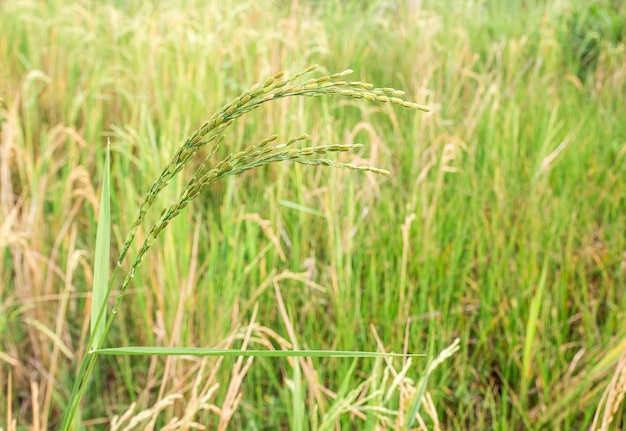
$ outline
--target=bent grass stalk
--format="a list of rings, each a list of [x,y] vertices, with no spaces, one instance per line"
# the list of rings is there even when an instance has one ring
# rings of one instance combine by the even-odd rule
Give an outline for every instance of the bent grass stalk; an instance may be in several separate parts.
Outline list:
[[[315,65],[291,75],[281,72],[268,79],[262,84],[256,84],[222,108],[193,133],[178,150],[148,191],[125,240],[119,258],[110,278],[101,280],[93,286],[107,286],[105,294],[94,292],[92,306],[92,330],[88,344],[89,348],[82,360],[63,420],[62,429],[68,430],[72,428],[82,398],[99,354],[106,353],[101,348],[127,290],[147,252],[169,223],[194,199],[211,184],[228,176],[237,175],[249,170],[284,161],[291,161],[306,165],[336,167],[387,175],[389,171],[374,167],[344,163],[321,157],[325,155],[360,148],[361,144],[309,146],[301,149],[293,145],[308,139],[306,134],[277,145],[273,145],[278,139],[278,135],[273,135],[236,153],[231,154],[209,169],[209,164],[222,142],[224,131],[238,118],[270,101],[297,96],[319,97],[336,95],[375,102],[390,103],[406,108],[428,111],[427,107],[403,99],[405,92],[392,88],[376,88],[370,83],[357,81],[349,82],[341,80],[353,71],[349,70],[297,83],[302,76],[317,70],[319,66]],[[110,315],[106,316],[106,299],[110,296],[116,276],[124,261],[140,227],[158,195],[183,168],[209,145],[210,151],[183,188],[175,202],[161,211],[160,217],[150,230],[121,286]],[[150,354],[164,354],[224,355],[228,352],[208,349],[166,349],[150,348]],[[124,349],[106,349],[108,354],[146,354],[141,348]],[[98,231],[107,229],[110,222],[110,214],[101,214],[98,225]],[[381,356],[370,352],[335,352],[337,356]],[[105,248],[98,246],[99,240],[96,246],[96,261],[109,258]],[[102,196],[103,202],[109,199],[108,192]],[[336,356],[331,352],[323,352],[324,356]],[[241,351],[230,351],[234,354],[243,355]],[[101,276],[106,277],[106,271],[100,271]],[[295,356],[303,352],[291,352]]]

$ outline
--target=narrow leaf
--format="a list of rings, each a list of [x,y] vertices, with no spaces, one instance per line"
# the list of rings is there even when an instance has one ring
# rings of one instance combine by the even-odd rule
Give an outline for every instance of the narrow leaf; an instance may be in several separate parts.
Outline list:
[[[532,298],[526,328],[526,335],[523,352],[521,381],[520,386],[520,399],[524,400],[527,394],[529,383],[530,385],[533,360],[533,355],[537,345],[536,334],[539,321],[539,314],[544,297],[544,293],[545,289],[548,270],[548,264],[546,260],[544,263],[537,290]]]
[[[103,177],[102,191],[98,221],[97,228],[95,253],[94,262],[94,281],[92,291],[91,318],[91,336],[92,343],[91,348],[95,350],[100,346],[105,329],[106,311],[109,271],[110,241],[110,224],[111,220],[110,207],[110,141],[107,141],[107,145]]]
[[[458,337],[450,346],[442,351],[429,365],[424,375],[421,380],[417,393],[414,395],[408,415],[404,420],[407,424],[407,428],[411,428],[415,421],[416,416],[420,409],[421,405],[428,383],[429,378],[433,371],[443,362],[455,354],[460,349],[460,340]]]
[[[297,357],[294,361],[293,374],[293,386],[292,409],[292,424],[291,429],[295,431],[304,431],[304,397],[301,370],[299,360]]]
[[[186,347],[127,346],[123,347],[99,349],[93,352],[102,355],[135,355],[144,356],[148,355],[163,356],[223,356],[227,357],[240,356],[248,357],[252,356],[259,357],[332,357],[355,358],[398,357],[409,357],[426,356],[423,354],[406,354],[358,351],[309,350],[255,350],[221,349]]]

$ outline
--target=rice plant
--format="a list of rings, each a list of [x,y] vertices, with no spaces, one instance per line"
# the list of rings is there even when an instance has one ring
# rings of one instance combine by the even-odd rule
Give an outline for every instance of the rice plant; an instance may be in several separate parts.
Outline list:
[[[211,346],[233,355],[234,349],[290,355],[293,350],[426,352],[432,358],[459,336],[461,351],[432,371],[422,405],[423,429],[446,429],[625,429],[622,353],[626,347],[626,192],[625,54],[623,0],[488,2],[378,0],[229,2],[217,1],[120,2],[15,0],[0,3],[0,383],[0,426],[6,430],[59,428],[82,357],[103,342],[82,401],[76,428],[150,429],[143,416],[157,428],[202,424],[210,429],[288,429],[293,426],[373,429],[398,425],[420,390],[426,364],[419,358],[405,375],[404,358],[356,359],[316,358],[129,356],[123,348],[152,355],[148,346]],[[272,100],[226,127],[218,151],[206,163],[195,184],[231,151],[233,156],[276,132],[280,136],[262,148],[278,146],[305,132],[315,137],[276,150],[363,143],[363,150],[304,156],[389,169],[393,175],[320,168],[287,161],[213,182],[159,232],[128,285],[109,331],[103,336],[107,320],[91,302],[108,302],[108,313],[153,226],[161,225],[160,211],[170,209],[220,137],[203,147],[153,200],[120,267],[115,268],[127,234],[150,187],[170,163],[183,140],[223,105],[248,88],[241,86],[289,66],[326,64],[331,72],[349,66],[358,78],[405,89],[409,99],[427,104],[433,110],[426,115],[385,102],[365,103],[350,97]],[[97,225],[106,223],[99,197],[105,190],[105,138],[111,139],[111,241],[97,241],[101,250],[110,242],[112,253],[93,254]],[[118,272],[108,295],[108,270]],[[296,88],[311,77],[303,76],[289,84]],[[278,289],[284,299],[284,311],[277,307]],[[95,277],[102,287],[90,293]]]
[[[353,71],[349,70],[306,80],[300,78],[317,70],[320,66],[314,65],[302,71],[289,75],[284,72],[278,73],[261,84],[256,84],[226,105],[211,117],[186,140],[149,189],[131,226],[110,279],[106,265],[108,255],[110,212],[108,189],[109,153],[107,155],[103,193],[96,248],[96,267],[93,293],[90,349],[83,359],[63,422],[62,430],[71,429],[83,395],[99,354],[142,354],[216,356],[220,355],[259,356],[276,353],[257,351],[231,351],[207,349],[167,349],[159,347],[125,347],[102,350],[105,339],[128,289],[146,254],[169,223],[196,198],[212,184],[221,179],[275,163],[292,162],[314,166],[341,168],[387,175],[389,171],[376,167],[336,161],[324,157],[333,153],[349,151],[361,148],[361,144],[341,144],[297,146],[309,138],[305,134],[280,143],[275,134],[228,156],[214,164],[212,160],[224,139],[224,132],[240,117],[270,101],[297,96],[319,97],[336,95],[375,102],[390,103],[406,108],[428,111],[427,107],[403,99],[404,91],[393,88],[375,88],[373,84],[357,81],[349,82],[342,79]],[[116,283],[116,276],[126,258],[140,228],[157,197],[184,168],[197,157],[203,158],[181,191],[176,201],[161,211],[157,222],[151,226],[121,285],[110,314],[106,316],[107,301]],[[357,352],[290,352],[291,356],[381,356],[377,353]]]

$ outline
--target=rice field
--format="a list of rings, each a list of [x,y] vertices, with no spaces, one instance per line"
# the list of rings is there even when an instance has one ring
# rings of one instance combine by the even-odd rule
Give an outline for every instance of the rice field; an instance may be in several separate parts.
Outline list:
[[[83,358],[91,357],[89,340],[96,245],[108,147],[110,151],[110,255],[104,264],[113,271],[144,201],[154,195],[112,284],[109,311],[124,292],[103,347],[209,348],[256,352],[249,356],[151,355],[98,355],[71,429],[503,430],[618,430],[626,427],[626,220],[626,8],[618,1],[529,0],[516,2],[399,0],[123,1],[0,1],[0,430],[61,429]],[[156,195],[151,189],[184,145],[217,114],[258,100],[263,102],[222,128],[219,148],[207,140]],[[266,148],[286,143],[283,158],[234,175],[218,176]],[[319,97],[281,97],[277,84],[317,63],[321,66],[284,87],[327,91]],[[215,168],[215,177],[185,205],[160,213],[192,188],[194,173]],[[174,213],[154,240],[150,229]],[[304,165],[297,156],[327,160]],[[321,352],[294,357],[293,350]],[[144,257],[141,244],[152,244]]]

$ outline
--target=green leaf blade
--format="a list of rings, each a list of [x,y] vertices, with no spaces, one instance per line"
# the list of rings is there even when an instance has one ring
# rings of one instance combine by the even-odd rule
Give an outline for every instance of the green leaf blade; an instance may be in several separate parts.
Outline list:
[[[148,356],[223,356],[228,357],[237,356],[250,357],[248,356],[265,357],[323,357],[354,358],[402,357],[409,357],[426,356],[423,354],[407,354],[360,351],[342,351],[320,350],[252,350],[230,349],[196,348],[198,347],[169,347],[147,346],[130,346],[123,347],[100,349],[95,350],[94,353],[102,355],[125,355]]]
[[[107,146],[103,177],[103,182],[96,237],[96,244],[94,262],[94,281],[92,289],[91,320],[90,330],[92,343],[90,347],[94,350],[100,348],[105,331],[107,294],[108,290],[111,222],[110,193],[110,142],[107,140]]]

